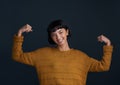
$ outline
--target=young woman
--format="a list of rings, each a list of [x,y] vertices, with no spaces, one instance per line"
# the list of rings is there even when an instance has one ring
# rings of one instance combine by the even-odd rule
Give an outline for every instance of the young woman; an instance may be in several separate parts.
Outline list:
[[[88,72],[95,72],[108,71],[110,67],[111,59],[112,55],[113,47],[111,44],[111,42],[108,38],[103,35],[98,36],[98,41],[106,43],[105,44],[103,47],[103,56],[100,61],[97,60],[88,56],[87,54],[79,50],[72,48],[69,47],[68,40],[67,40],[70,35],[70,31],[68,26],[61,20],[55,20],[49,24],[47,31],[48,33],[48,39],[49,43],[53,45],[53,47],[46,47],[40,48],[34,51],[30,52],[23,52],[22,48],[23,38],[24,38],[22,34],[25,32],[30,32],[32,31],[32,27],[31,26],[27,24],[21,28],[19,29],[18,34],[14,36],[14,39],[12,53],[12,58],[16,61],[33,66],[35,67],[37,72],[40,83],[40,85],[86,85],[86,80]]]

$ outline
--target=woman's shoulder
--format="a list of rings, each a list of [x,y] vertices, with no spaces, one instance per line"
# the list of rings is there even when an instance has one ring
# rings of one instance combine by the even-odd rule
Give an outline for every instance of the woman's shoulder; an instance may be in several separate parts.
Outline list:
[[[41,47],[36,50],[38,51],[48,51],[53,49],[53,47],[49,46],[44,46],[46,47]]]
[[[79,49],[73,48],[71,49],[75,52],[81,53],[85,53],[85,52]]]
[[[88,57],[88,54],[85,52],[79,49],[72,49],[75,54],[86,56]]]

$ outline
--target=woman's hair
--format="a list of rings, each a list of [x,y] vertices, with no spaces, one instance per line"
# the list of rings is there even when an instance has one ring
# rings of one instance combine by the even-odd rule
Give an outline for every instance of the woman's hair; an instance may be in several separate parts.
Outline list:
[[[63,20],[59,19],[60,20],[55,20],[51,22],[48,26],[47,30],[48,34],[48,42],[53,45],[57,44],[52,40],[51,35],[52,32],[54,32],[59,29],[64,28],[66,30],[68,30],[69,34],[68,33],[68,37],[71,36],[71,33],[68,26]]]

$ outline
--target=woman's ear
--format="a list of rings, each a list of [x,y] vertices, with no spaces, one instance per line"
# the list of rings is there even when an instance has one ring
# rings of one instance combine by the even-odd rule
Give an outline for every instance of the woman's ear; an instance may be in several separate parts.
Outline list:
[[[66,31],[68,37],[69,33],[69,30],[68,29]]]

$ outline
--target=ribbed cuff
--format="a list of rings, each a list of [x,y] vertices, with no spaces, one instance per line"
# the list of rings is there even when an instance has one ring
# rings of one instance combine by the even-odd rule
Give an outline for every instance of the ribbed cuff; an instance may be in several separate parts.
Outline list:
[[[23,42],[24,36],[20,36],[14,35],[13,39],[14,38],[13,40],[19,42]]]
[[[108,46],[107,45],[103,46],[104,53],[105,52],[109,52],[107,51],[112,52],[113,50],[113,46],[112,45]]]

